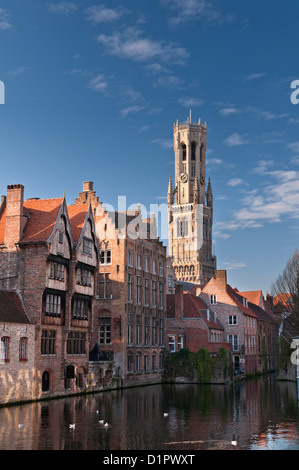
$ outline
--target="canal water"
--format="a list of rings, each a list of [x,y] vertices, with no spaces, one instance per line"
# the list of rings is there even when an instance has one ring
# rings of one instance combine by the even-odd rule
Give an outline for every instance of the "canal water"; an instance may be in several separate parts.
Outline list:
[[[130,451],[137,450],[175,452],[181,451],[216,450],[299,450],[299,410],[297,396],[297,387],[295,383],[276,381],[275,375],[268,375],[231,385],[199,385],[193,384],[155,385],[115,391],[107,391],[85,396],[64,398],[36,403],[0,408],[0,450],[75,450]]]

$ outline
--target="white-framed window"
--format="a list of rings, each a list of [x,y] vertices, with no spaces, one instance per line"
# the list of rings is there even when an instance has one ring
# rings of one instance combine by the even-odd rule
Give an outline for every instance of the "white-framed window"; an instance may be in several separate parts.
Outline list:
[[[210,304],[212,305],[216,305],[217,303],[217,296],[215,294],[211,294],[210,297]]]
[[[141,255],[137,253],[136,260],[136,265],[137,269],[141,269]]]
[[[100,253],[100,264],[103,265],[111,264],[111,250],[109,249],[107,250],[101,250]]]
[[[228,335],[228,343],[229,341],[232,345],[233,352],[234,351],[238,351],[239,349],[239,339],[238,335]]]
[[[133,267],[133,251],[129,250],[128,251],[128,266]]]
[[[159,265],[159,276],[163,277],[163,263],[160,262]]]
[[[170,353],[173,352],[175,352],[175,336],[173,335],[168,335],[168,349]]]
[[[156,260],[154,259],[152,263],[152,273],[155,274],[156,274]]]
[[[235,315],[230,315],[228,320],[228,324],[231,325],[236,325],[238,324],[237,320],[237,316]]]
[[[145,262],[144,266],[144,270],[147,272],[149,272],[149,258],[147,257],[145,257],[144,264]]]
[[[5,360],[5,361],[9,360],[10,344],[10,337],[4,336],[1,338],[0,347],[0,359]]]
[[[179,335],[178,338],[178,350],[180,350],[180,349],[184,348],[184,337],[183,335]]]
[[[99,320],[99,343],[102,344],[111,344],[111,317],[100,317]]]
[[[244,307],[248,307],[248,300],[245,298],[243,298],[243,305]]]

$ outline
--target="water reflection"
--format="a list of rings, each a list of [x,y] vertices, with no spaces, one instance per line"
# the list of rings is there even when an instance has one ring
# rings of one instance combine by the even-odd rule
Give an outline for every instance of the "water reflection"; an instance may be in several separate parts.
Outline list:
[[[267,376],[233,385],[178,385],[150,386],[117,391],[106,392],[80,397],[75,397],[4,408],[0,408],[0,449],[47,450],[165,450],[232,449],[232,441],[237,441],[237,449],[299,449],[299,425],[297,390],[295,382],[276,382],[275,376]],[[70,424],[76,425],[70,429]]]

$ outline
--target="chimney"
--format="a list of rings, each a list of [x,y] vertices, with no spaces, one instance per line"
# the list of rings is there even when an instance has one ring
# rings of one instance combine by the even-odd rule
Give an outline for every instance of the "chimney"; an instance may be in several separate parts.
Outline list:
[[[226,270],[217,270],[216,273],[216,280],[223,283],[226,287],[227,281],[227,275]]]
[[[93,182],[91,181],[87,181],[83,182],[83,191],[93,191]]]
[[[24,190],[24,186],[20,184],[16,184],[7,186],[6,212],[5,237],[4,242],[7,247],[14,247],[15,243],[19,242],[23,234],[24,223],[23,214]]]
[[[183,312],[184,308],[184,304],[183,295],[184,297],[183,290],[183,285],[179,284],[178,283],[175,287],[175,316],[176,318],[180,318]]]

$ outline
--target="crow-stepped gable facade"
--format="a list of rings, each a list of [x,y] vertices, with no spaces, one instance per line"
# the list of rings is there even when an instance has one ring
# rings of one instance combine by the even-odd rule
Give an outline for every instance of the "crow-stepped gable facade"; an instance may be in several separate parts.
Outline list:
[[[212,188],[210,180],[206,184],[206,159],[207,137],[207,124],[202,125],[200,121],[196,124],[192,124],[188,118],[186,123],[182,124],[177,121],[173,128],[175,161],[175,180],[173,185],[170,175],[167,196],[169,232],[169,253],[177,280],[203,283],[213,277],[216,271],[216,259],[212,253],[213,198]]]

